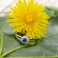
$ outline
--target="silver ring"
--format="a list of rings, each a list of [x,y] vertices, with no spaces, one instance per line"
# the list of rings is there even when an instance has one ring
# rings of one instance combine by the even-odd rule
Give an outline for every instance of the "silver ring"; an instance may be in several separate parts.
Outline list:
[[[16,33],[15,32],[15,36],[21,43],[26,44],[30,43],[29,42],[29,38],[28,37],[24,35],[25,36],[21,36]]]

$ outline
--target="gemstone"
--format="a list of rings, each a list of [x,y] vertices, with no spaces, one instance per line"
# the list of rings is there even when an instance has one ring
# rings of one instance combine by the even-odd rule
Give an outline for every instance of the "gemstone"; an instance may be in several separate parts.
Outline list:
[[[27,38],[23,38],[23,40],[22,40],[25,44],[27,42]]]
[[[27,36],[23,36],[21,40],[22,43],[25,44],[29,43],[29,38]]]

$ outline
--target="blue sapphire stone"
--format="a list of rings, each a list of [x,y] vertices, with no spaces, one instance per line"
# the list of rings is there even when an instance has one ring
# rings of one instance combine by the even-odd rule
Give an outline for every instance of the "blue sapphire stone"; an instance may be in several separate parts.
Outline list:
[[[25,38],[24,37],[22,41],[25,43],[27,42],[27,39]]]

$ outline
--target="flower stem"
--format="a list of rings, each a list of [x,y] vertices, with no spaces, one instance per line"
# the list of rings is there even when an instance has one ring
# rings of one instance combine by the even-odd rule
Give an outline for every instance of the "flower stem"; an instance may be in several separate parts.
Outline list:
[[[1,29],[1,43],[0,54],[1,56],[2,52],[4,43],[4,28],[6,24],[6,22],[5,22],[3,27]]]
[[[13,52],[26,46],[28,45],[24,45],[19,47],[18,47],[8,52],[1,56],[3,57]]]

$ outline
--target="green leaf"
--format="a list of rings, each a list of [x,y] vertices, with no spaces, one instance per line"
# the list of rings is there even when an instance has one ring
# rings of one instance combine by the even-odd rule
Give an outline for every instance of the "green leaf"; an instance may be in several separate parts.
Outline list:
[[[51,10],[46,7],[44,11],[51,17],[55,17],[55,15],[50,11]]]
[[[48,6],[45,8],[49,9],[50,13],[51,12],[56,16],[58,16],[58,8],[51,6],[48,7]]]
[[[3,45],[3,51],[2,51],[2,55],[5,55],[5,57],[9,58],[8,57],[11,57],[11,58],[14,57],[15,58],[15,57],[19,57],[22,56],[22,57],[27,57],[27,56],[43,56],[43,58],[46,56],[55,56],[55,57],[58,56],[58,17],[51,17],[51,18],[49,22],[50,22],[50,25],[49,24],[47,29],[47,34],[44,37],[42,37],[42,40],[40,40],[38,42],[37,45],[34,46],[24,47],[25,46],[20,44],[21,43],[16,40],[16,38],[15,38],[14,34],[12,32],[13,29],[10,26],[8,26],[8,23],[6,25],[4,29],[4,35],[3,36],[4,36],[4,45]],[[0,18],[0,30],[4,25],[5,20],[7,20],[8,19],[8,17],[2,17]],[[0,36],[0,45],[1,45],[1,41],[2,40]],[[0,35],[1,35],[1,32],[0,32]],[[21,47],[21,49],[19,47]],[[10,51],[11,53],[9,53]],[[15,50],[13,51],[13,50]],[[1,48],[1,47],[0,47]],[[12,51],[12,52],[11,52]],[[7,54],[8,53],[8,54]],[[7,55],[6,54],[7,54]]]
[[[8,58],[58,58],[58,57],[56,57],[50,56],[51,57],[47,56],[43,57],[45,56],[29,56],[27,57],[5,57]]]

